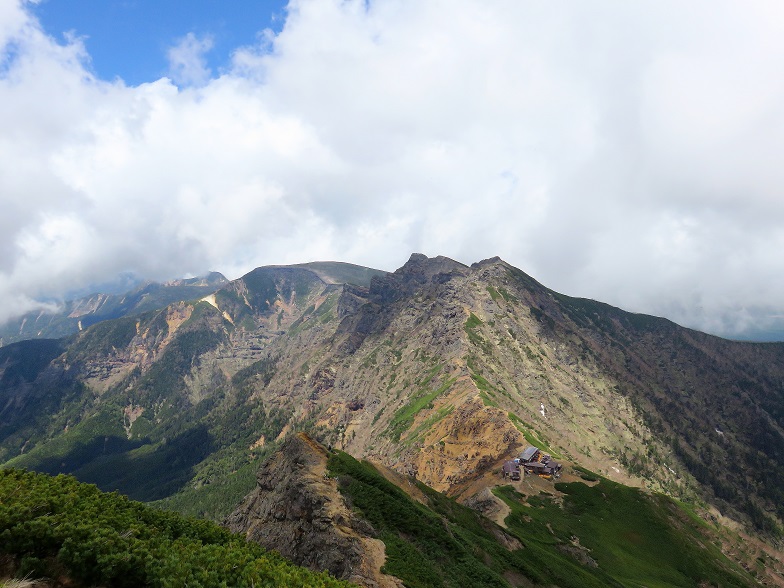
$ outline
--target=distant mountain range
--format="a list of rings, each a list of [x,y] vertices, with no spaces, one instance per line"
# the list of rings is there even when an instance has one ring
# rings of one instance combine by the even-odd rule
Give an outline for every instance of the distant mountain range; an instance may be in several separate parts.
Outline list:
[[[784,518],[784,344],[732,342],[681,327],[669,321],[554,292],[497,257],[467,266],[448,258],[416,255],[394,273],[330,262],[258,268],[239,279],[157,309],[96,323],[66,338],[22,341],[0,348],[0,463],[51,473],[68,472],[101,487],[219,521],[255,488],[258,465],[295,432],[305,431],[325,445],[368,459],[399,476],[409,476],[466,504],[476,504],[483,492],[498,484],[500,466],[530,443],[572,467],[586,468],[611,481],[664,493],[685,502],[710,524],[731,524],[764,540],[747,541],[743,560],[734,541],[733,554],[747,563],[761,557],[760,577],[776,577],[776,557],[766,550],[780,540]]]
[[[163,283],[145,282],[123,294],[113,294],[97,293],[66,302],[55,312],[43,310],[28,313],[22,316],[0,325],[0,346],[23,340],[41,338],[59,338],[78,332],[100,321],[124,317],[162,308],[175,302],[187,300],[195,300],[214,291],[229,281],[221,274],[215,271],[205,276],[175,280]]]

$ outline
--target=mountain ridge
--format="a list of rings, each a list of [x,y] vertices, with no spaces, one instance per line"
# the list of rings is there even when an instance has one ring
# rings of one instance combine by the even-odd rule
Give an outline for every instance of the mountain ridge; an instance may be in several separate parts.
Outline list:
[[[19,317],[0,324],[0,346],[27,339],[48,338],[57,338],[73,334],[101,321],[139,314],[152,310],[162,308],[174,302],[198,298],[213,291],[229,281],[219,272],[211,272],[203,276],[158,282],[146,281],[123,293],[96,293],[65,302],[55,311],[43,310],[27,313]]]
[[[129,491],[146,500],[164,498],[182,506],[187,495],[203,515],[221,518],[231,496],[238,502],[252,486],[255,464],[290,433],[305,429],[335,447],[382,464],[467,502],[480,479],[529,442],[617,481],[661,491],[696,504],[706,518],[732,518],[772,538],[781,531],[784,460],[784,344],[737,343],[685,329],[665,319],[629,313],[602,303],[558,294],[497,257],[468,266],[452,260],[415,255],[397,271],[371,277],[366,285],[330,284],[307,268],[260,268],[218,290],[213,301],[182,302],[138,317],[103,322],[55,345],[36,364],[30,350],[7,346],[0,354],[0,456],[1,462],[55,472],[66,469],[108,488]],[[134,478],[144,470],[151,485],[143,486]],[[43,416],[34,412],[41,403],[49,407]]]

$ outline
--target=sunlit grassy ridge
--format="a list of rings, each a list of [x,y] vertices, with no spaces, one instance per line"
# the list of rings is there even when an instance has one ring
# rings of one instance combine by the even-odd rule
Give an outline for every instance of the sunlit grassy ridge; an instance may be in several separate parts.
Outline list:
[[[710,585],[715,586],[747,586],[754,581],[741,569],[729,561],[711,541],[712,536],[708,527],[673,500],[661,494],[650,494],[597,477],[600,482],[593,487],[580,482],[556,484],[554,489],[564,493],[562,503],[552,495],[541,494],[526,499],[510,486],[499,488],[496,492],[513,511],[506,519],[509,530],[519,537],[525,537],[528,549],[544,552],[554,547],[589,556],[599,569],[609,573],[617,585],[659,587]]]
[[[0,470],[0,555],[10,555],[16,560],[18,576],[67,577],[79,586],[136,587],[243,587],[278,586],[336,588],[350,585],[328,576],[297,567],[280,557],[209,522],[186,518],[174,513],[154,509],[115,493],[102,493],[95,486],[79,483],[73,477],[60,475],[55,477],[12,469]]]

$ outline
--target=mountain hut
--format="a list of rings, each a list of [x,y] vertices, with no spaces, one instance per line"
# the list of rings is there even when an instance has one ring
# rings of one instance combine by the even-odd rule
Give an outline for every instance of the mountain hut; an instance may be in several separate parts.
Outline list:
[[[506,479],[507,478],[512,480],[517,481],[521,479],[520,470],[520,466],[512,460],[509,460],[504,463],[502,470],[502,477]]]

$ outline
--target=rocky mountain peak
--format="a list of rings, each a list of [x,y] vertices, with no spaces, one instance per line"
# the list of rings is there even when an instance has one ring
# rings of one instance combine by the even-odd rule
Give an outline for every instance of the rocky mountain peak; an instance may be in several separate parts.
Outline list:
[[[507,263],[498,256],[495,256],[490,258],[482,260],[478,262],[471,264],[472,269],[488,265],[492,265],[501,263],[502,265]]]
[[[405,264],[400,268],[394,272],[395,275],[412,277],[417,276],[432,279],[432,277],[441,274],[448,274],[452,273],[463,274],[468,270],[468,266],[444,256],[438,256],[431,258],[419,253],[413,253]]]
[[[374,302],[381,304],[393,302],[409,296],[426,286],[446,283],[455,277],[467,275],[469,270],[467,266],[446,257],[441,256],[429,258],[422,254],[414,253],[402,267],[392,273],[372,278],[370,286],[370,295]]]

